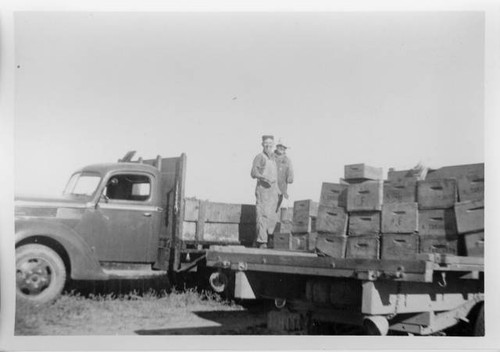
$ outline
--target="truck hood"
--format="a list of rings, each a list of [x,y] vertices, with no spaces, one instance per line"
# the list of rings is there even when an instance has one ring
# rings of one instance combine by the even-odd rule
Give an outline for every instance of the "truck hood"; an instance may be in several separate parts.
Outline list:
[[[68,214],[68,212],[74,214],[81,213],[84,209],[92,207],[93,203],[89,202],[90,197],[82,197],[77,199],[68,197],[46,198],[22,197],[15,197],[15,217],[58,217],[63,213]]]

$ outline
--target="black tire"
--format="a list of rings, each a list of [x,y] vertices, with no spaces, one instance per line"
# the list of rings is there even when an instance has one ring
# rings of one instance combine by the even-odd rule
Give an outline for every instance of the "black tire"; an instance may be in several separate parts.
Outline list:
[[[473,335],[476,336],[485,336],[485,330],[484,309],[484,304],[481,304],[481,305],[478,311],[474,325]]]
[[[20,300],[36,304],[48,303],[57,299],[60,295],[66,283],[66,269],[64,263],[59,255],[53,250],[46,246],[38,244],[28,244],[16,248],[16,297]]]

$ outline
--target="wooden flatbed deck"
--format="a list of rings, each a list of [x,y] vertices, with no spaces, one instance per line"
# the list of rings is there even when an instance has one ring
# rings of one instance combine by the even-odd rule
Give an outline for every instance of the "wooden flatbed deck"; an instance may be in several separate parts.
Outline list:
[[[420,254],[411,259],[399,260],[363,259],[336,258],[320,256],[314,253],[286,251],[267,249],[246,248],[242,246],[212,246],[207,252],[207,266],[238,271],[254,271],[317,276],[354,278],[371,281],[380,280],[412,281],[419,282],[432,282],[435,272],[462,272],[464,279],[478,279],[484,270],[484,259],[479,257],[466,257],[437,254]]]

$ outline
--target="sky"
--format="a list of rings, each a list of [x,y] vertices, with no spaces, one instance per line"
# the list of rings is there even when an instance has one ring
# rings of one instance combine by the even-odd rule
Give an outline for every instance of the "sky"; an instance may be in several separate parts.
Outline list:
[[[337,182],[344,174],[344,165],[361,163],[384,168],[408,169],[420,162],[432,168],[450,165],[484,162],[484,15],[480,12],[359,12],[311,13],[180,13],[28,12],[15,14],[15,56],[16,70],[14,143],[15,155],[15,193],[21,195],[58,196],[74,170],[88,164],[115,161],[131,149],[145,158],[187,155],[186,195],[220,202],[253,203],[255,183],[250,177],[251,160],[261,151],[261,134],[272,134],[287,141],[296,176],[289,190],[291,201],[305,199],[319,200],[322,182]]]

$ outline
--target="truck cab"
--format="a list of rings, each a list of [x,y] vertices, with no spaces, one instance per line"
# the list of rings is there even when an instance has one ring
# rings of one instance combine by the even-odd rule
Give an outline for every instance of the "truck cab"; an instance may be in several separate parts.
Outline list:
[[[16,233],[16,276],[18,297],[25,300],[42,303],[55,299],[62,291],[68,277],[74,280],[105,280],[110,277],[105,269],[109,265],[125,264],[129,267],[136,265],[146,266],[152,269],[168,270],[179,265],[180,255],[174,253],[182,218],[186,156],[171,158],[131,161],[135,152],[130,152],[117,163],[98,164],[86,166],[72,174],[61,197],[52,199],[17,198],[15,203],[16,207],[15,229]]]

